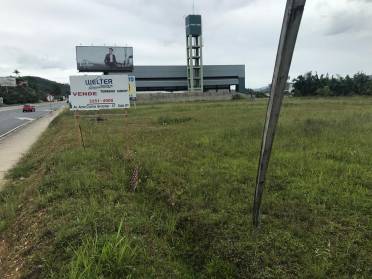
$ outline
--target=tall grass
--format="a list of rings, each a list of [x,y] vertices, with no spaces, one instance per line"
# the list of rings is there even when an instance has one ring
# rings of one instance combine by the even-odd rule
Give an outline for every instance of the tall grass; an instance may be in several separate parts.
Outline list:
[[[9,175],[11,181],[6,191],[0,193],[0,230],[11,251],[4,267],[10,271],[15,258],[23,262],[21,272],[24,277],[55,278],[310,278],[370,278],[372,257],[371,226],[372,98],[336,98],[332,99],[286,99],[284,105],[275,142],[262,205],[262,226],[256,231],[251,224],[251,210],[266,103],[262,100],[257,101],[203,102],[141,106],[130,112],[127,120],[120,114],[104,117],[106,121],[96,122],[82,116],[81,123],[86,149],[81,147],[72,113],[66,113],[57,118],[33,149]],[[134,193],[130,185],[134,168],[139,168],[138,185]]]
[[[127,237],[121,235],[121,232],[123,223],[121,222],[116,234],[112,235],[100,236],[96,233],[95,237],[84,239],[81,246],[74,252],[75,254],[70,264],[69,276],[68,277],[72,279],[93,278],[132,278],[132,274],[136,272],[136,266],[138,259],[138,247]]]

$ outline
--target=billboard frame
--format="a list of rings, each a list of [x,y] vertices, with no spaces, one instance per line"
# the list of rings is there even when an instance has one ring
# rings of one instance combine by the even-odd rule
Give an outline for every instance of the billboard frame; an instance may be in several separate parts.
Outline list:
[[[134,67],[133,58],[133,52],[134,48],[130,46],[108,46],[102,45],[98,46],[80,45],[79,46],[75,46],[75,50],[76,62],[77,70],[81,73],[94,73],[101,72],[105,73],[118,72],[128,73],[133,71]],[[103,66],[100,70],[98,67],[93,69],[86,68],[79,66],[78,59],[78,48],[108,48],[106,49],[112,48],[117,49],[121,48],[125,49],[131,49],[132,56],[132,60],[131,67],[122,68],[118,67],[106,68],[102,65]]]
[[[17,87],[17,82],[16,77],[11,77],[11,76],[9,77],[0,77],[0,87]]]
[[[95,111],[111,109],[126,109],[130,108],[130,102],[128,88],[129,80],[127,75],[71,75],[70,80],[71,93],[69,96],[70,110],[73,111]]]

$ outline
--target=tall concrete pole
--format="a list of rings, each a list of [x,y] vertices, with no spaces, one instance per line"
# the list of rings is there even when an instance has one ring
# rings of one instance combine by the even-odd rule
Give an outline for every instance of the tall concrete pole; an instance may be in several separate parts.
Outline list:
[[[266,174],[268,167],[273,143],[283,98],[285,88],[287,81],[293,54],[306,0],[287,0],[287,1],[278,49],[271,88],[271,94],[268,106],[262,141],[261,152],[257,176],[253,210],[253,223],[256,228],[259,224],[260,210]]]

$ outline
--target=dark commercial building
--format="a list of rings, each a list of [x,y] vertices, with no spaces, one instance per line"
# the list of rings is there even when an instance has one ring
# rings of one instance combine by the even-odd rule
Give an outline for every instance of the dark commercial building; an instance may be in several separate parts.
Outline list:
[[[187,91],[188,87],[187,66],[134,66],[133,72],[128,74],[136,76],[136,83],[137,91]],[[204,91],[209,90],[214,90],[225,89],[229,90],[231,86],[235,86],[235,90],[239,92],[244,92],[245,88],[245,65],[204,65],[203,69],[204,69],[203,85]]]

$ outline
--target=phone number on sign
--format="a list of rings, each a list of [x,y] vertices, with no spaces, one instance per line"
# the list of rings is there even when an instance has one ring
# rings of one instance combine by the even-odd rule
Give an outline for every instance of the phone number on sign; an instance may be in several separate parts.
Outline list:
[[[113,103],[113,99],[102,99],[104,100],[100,99],[90,99],[89,102],[90,104],[105,103]]]

